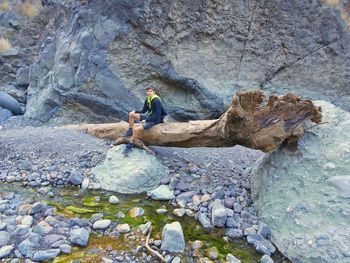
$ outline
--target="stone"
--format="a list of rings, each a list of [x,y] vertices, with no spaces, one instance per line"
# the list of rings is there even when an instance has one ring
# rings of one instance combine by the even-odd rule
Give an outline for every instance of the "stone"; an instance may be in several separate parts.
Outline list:
[[[33,232],[40,234],[47,234],[51,232],[53,228],[45,221],[41,221],[33,228]]]
[[[204,228],[208,229],[213,228],[213,224],[212,226],[210,219],[207,216],[207,215],[203,213],[199,213],[198,219],[200,223],[201,223]]]
[[[10,110],[0,107],[0,123],[4,122],[4,121],[13,116],[12,112]]]
[[[226,259],[227,263],[241,263],[241,260],[238,259],[231,254],[229,254],[231,253],[227,254]]]
[[[242,209],[242,206],[238,203],[237,202],[233,204],[233,206],[234,212],[239,213],[241,213]]]
[[[151,222],[147,222],[146,224],[141,224],[139,227],[139,229],[143,235],[146,235],[149,231],[150,228],[152,224]]]
[[[9,49],[8,49],[0,52],[0,56],[4,57],[5,58],[10,57],[14,57],[18,56],[19,52],[15,49],[11,49],[13,48]]]
[[[247,227],[249,228],[245,228],[244,231],[244,235],[246,236],[254,234],[256,234],[256,230],[252,227]]]
[[[200,240],[195,240],[192,244],[192,248],[193,250],[202,248],[204,244],[204,242]]]
[[[226,209],[223,205],[220,200],[216,199],[218,201],[214,201],[212,205],[212,223],[213,225],[218,227],[222,227],[225,225],[227,217],[227,213]]]
[[[261,259],[260,263],[274,263],[274,261],[270,256],[266,255],[264,255]]]
[[[178,209],[174,209],[173,214],[179,217],[183,217],[186,213],[186,209],[182,208]]]
[[[158,209],[156,211],[157,214],[162,214],[167,213],[167,210],[162,208]]]
[[[190,188],[189,184],[184,181],[186,180],[181,179],[177,185],[175,187],[176,190],[181,190],[179,191],[185,192],[190,190]]]
[[[18,245],[18,249],[21,255],[25,257],[32,257],[34,252],[39,246],[41,239],[40,235],[36,234],[33,234],[28,237],[28,238],[24,240]]]
[[[112,259],[104,257],[102,257],[102,262],[105,263],[114,263],[114,261]]]
[[[196,193],[196,191],[188,191],[190,192],[185,192],[180,194],[176,197],[176,201],[179,202],[187,203],[191,202],[193,197]]]
[[[108,152],[104,163],[93,168],[91,172],[96,175],[96,178],[99,182],[102,189],[126,194],[146,192],[155,188],[163,177],[168,175],[169,171],[168,168],[161,164],[161,162],[151,155],[142,150],[134,148],[127,158],[122,153],[125,146],[122,145],[111,148]],[[138,165],[134,166],[136,162]]]
[[[104,220],[99,220],[95,222],[94,221],[93,228],[95,230],[103,230],[107,228],[111,225],[112,221],[109,219],[102,219]]]
[[[334,186],[337,190],[338,195],[345,198],[350,198],[350,176],[334,176],[332,177],[327,179],[326,182],[330,185]]]
[[[185,246],[185,242],[183,233],[181,225],[179,222],[174,222],[170,224],[166,224],[163,228],[162,233],[162,241],[161,250],[171,252],[178,253],[182,253],[184,250]]]
[[[2,91],[0,91],[0,107],[1,107],[10,111],[15,115],[17,115],[22,114],[22,110],[21,106],[15,98],[6,93]]]
[[[60,249],[47,249],[49,250],[45,250],[39,251],[34,253],[33,260],[36,261],[41,261],[55,258],[60,252]]]
[[[13,251],[14,247],[13,245],[5,245],[7,246],[2,246],[0,249],[0,258],[4,258],[8,256]]]
[[[35,202],[29,211],[29,215],[34,215],[41,212],[44,212],[47,207],[48,206],[40,202],[36,202],[36,204]]]
[[[144,212],[143,208],[139,207],[135,207],[131,209],[131,211],[130,209],[128,213],[131,218],[135,218],[138,217],[143,216]]]
[[[206,202],[208,202],[210,199],[211,198],[209,194],[205,194],[201,196],[201,203]]]
[[[349,245],[350,229],[344,228],[348,224],[343,214],[350,214],[350,203],[346,197],[349,189],[348,179],[350,174],[350,121],[350,113],[343,110],[326,101],[313,101],[316,105],[322,107],[322,125],[313,127],[313,123],[309,122],[305,123],[305,129],[311,129],[300,138],[294,150],[289,148],[279,149],[266,155],[255,164],[252,170],[251,189],[254,205],[260,217],[264,219],[264,223],[268,226],[269,230],[258,232],[263,236],[270,236],[276,247],[295,262],[308,262],[317,259],[318,262],[346,262],[350,260],[341,252],[345,243]],[[328,236],[330,232],[343,234],[332,241],[332,251],[326,252],[324,247],[316,244],[319,236]],[[264,253],[271,254],[271,246],[264,242],[255,248]],[[322,229],[315,231],[315,225],[322,225]],[[265,209],[267,204],[270,209]],[[297,186],[291,187],[297,182]]]
[[[70,183],[74,184],[75,185],[80,185],[82,182],[84,178],[84,174],[82,172],[74,170],[72,170],[71,172],[70,170],[69,178],[68,178]]]
[[[180,257],[177,256],[175,257],[174,258],[171,262],[172,263],[180,263],[181,261]]]
[[[195,195],[192,197],[192,201],[195,206],[199,206],[201,202],[201,199],[199,195]]]
[[[229,238],[234,239],[241,238],[243,237],[243,233],[242,230],[238,229],[228,229],[225,233]]]
[[[70,254],[72,250],[72,247],[70,245],[66,244],[63,244],[59,245],[59,248],[62,253],[66,254]]]
[[[30,227],[31,227],[34,221],[33,217],[29,215],[25,216],[24,216],[21,221],[22,226],[23,225],[26,225]]]
[[[175,197],[173,191],[171,191],[167,185],[160,185],[149,193],[149,195],[152,199],[157,200],[171,200]]]
[[[61,235],[55,234],[51,234],[44,237],[44,243],[45,245],[49,245],[49,246],[54,243],[60,240],[66,239],[65,238],[65,237]]]
[[[118,204],[120,201],[117,197],[112,195],[112,196],[109,197],[109,203],[114,204]]]
[[[9,233],[6,231],[0,231],[0,247],[2,247],[6,245],[7,245],[10,240],[10,236],[11,237]]]
[[[205,252],[205,255],[209,258],[214,260],[218,258],[219,253],[216,247],[210,247],[212,248],[208,248]]]
[[[75,228],[77,229],[72,229],[70,232],[70,241],[73,242],[71,243],[76,245],[85,247],[87,245],[89,237],[89,232],[84,228]]]
[[[237,228],[238,226],[237,222],[233,219],[235,218],[229,217],[228,217],[225,224],[227,226],[225,227],[232,228]]]
[[[82,182],[81,185],[82,189],[84,190],[88,189],[90,183],[90,179],[87,177],[85,177]]]
[[[268,237],[270,234],[270,230],[266,224],[262,222],[260,222],[258,228],[257,234],[259,234],[263,236],[264,238],[268,238]]]
[[[16,73],[16,81],[18,85],[29,85],[29,68],[27,67],[23,67],[25,68],[19,68]]]
[[[122,234],[130,232],[130,228],[129,224],[125,223],[123,224],[121,224],[117,225],[116,230],[120,233]]]

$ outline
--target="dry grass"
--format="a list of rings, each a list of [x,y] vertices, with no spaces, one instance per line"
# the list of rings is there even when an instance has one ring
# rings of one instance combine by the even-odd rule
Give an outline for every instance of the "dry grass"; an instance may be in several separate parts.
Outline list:
[[[9,2],[8,0],[4,0],[0,5],[0,11],[8,11],[10,7]]]
[[[7,50],[11,48],[11,43],[5,38],[0,38],[0,52],[6,51]]]
[[[33,1],[27,1],[19,5],[19,9],[22,15],[28,17],[34,17],[38,15],[42,7],[41,5],[41,1],[37,0]]]

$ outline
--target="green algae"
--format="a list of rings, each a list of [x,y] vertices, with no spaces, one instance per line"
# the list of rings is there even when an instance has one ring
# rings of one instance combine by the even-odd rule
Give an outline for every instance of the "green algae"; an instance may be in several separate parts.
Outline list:
[[[93,213],[96,211],[94,210],[83,208],[71,206],[68,206],[66,209],[71,211],[75,213],[82,214],[89,213]]]

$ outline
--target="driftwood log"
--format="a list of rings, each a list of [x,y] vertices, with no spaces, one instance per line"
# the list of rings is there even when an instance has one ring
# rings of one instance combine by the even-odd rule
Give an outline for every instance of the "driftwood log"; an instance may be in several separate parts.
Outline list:
[[[284,142],[294,140],[303,135],[304,131],[304,121],[309,120],[317,124],[321,122],[321,109],[313,104],[311,100],[303,100],[299,97],[292,94],[288,94],[283,96],[271,95],[267,100],[261,90],[252,91],[238,92],[233,98],[230,107],[223,113],[219,119],[211,120],[201,120],[185,122],[179,122],[163,123],[155,126],[148,130],[144,131],[142,139],[143,143],[140,140],[138,147],[146,149],[144,144],[149,145],[184,147],[226,147],[233,146],[238,144],[247,147],[260,150],[266,152],[273,150],[280,146]],[[118,123],[96,124],[88,124],[72,125],[68,127],[83,130],[90,134],[100,138],[105,138],[117,140],[115,144],[126,143],[130,140],[124,138],[120,138],[126,131],[128,127],[128,123],[123,121]]]

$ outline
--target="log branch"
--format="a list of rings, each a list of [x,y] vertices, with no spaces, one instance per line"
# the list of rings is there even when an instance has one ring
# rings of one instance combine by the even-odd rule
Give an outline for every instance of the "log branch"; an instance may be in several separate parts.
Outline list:
[[[148,251],[159,258],[161,261],[162,262],[166,262],[165,258],[158,252],[153,249],[149,246],[149,239],[151,234],[152,228],[152,227],[151,225],[148,233],[148,234],[146,238],[145,246]]]
[[[227,110],[219,119],[213,120],[203,120],[174,123],[163,123],[155,126],[148,130],[144,131],[142,142],[138,145],[145,150],[143,142],[148,145],[183,147],[230,147],[238,144],[243,146],[268,152],[277,148],[284,142],[290,140],[295,140],[304,134],[304,122],[310,120],[317,124],[321,122],[321,109],[313,104],[311,100],[303,100],[298,96],[291,94],[280,96],[273,95],[266,99],[261,90],[254,91],[238,92],[233,98],[230,106]],[[67,127],[83,130],[92,135],[102,138],[106,138],[116,140],[124,134],[128,128],[127,122],[118,122],[120,123],[96,124],[85,124],[69,126]]]

